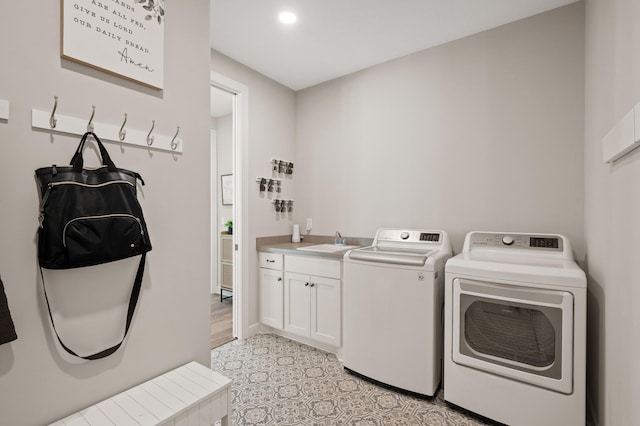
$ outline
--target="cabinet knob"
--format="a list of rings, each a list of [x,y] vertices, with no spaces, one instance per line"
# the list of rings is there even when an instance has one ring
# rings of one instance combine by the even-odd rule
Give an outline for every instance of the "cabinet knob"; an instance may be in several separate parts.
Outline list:
[[[313,283],[312,282],[310,286],[313,287],[316,285]]]
[[[282,278],[278,277],[277,280],[278,281],[282,281]]]
[[[266,262],[273,263],[275,263],[275,260],[267,259]]]
[[[311,283],[307,282],[306,281],[305,286],[309,286],[309,284]]]

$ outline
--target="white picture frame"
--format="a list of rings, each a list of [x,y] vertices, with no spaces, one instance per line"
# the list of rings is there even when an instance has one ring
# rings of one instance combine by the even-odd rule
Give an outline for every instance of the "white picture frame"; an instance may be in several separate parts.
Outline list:
[[[131,80],[156,89],[163,89],[164,79],[164,39],[166,14],[163,0],[61,0],[61,54],[63,58]]]

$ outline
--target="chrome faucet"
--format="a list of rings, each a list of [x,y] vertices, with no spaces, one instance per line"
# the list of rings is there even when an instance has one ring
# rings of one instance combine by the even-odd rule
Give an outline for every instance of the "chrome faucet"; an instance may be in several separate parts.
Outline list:
[[[339,231],[336,231],[334,240],[334,244],[337,245],[346,245],[346,238],[343,238],[340,233]]]
[[[339,238],[343,238],[342,237],[339,231],[336,231],[335,237]]]

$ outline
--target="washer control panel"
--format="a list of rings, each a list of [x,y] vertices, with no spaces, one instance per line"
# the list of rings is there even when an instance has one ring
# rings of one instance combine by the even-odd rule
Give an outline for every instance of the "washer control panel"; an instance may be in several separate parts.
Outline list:
[[[483,247],[490,248],[529,249],[542,250],[546,251],[561,252],[564,250],[563,237],[559,235],[527,234],[511,233],[491,233],[475,232],[471,234],[470,243],[470,249]]]
[[[386,242],[392,242],[415,243],[419,244],[426,243],[433,243],[437,244],[442,243],[443,235],[441,231],[419,230],[389,229],[379,229],[376,235],[376,241],[379,242],[385,241]]]

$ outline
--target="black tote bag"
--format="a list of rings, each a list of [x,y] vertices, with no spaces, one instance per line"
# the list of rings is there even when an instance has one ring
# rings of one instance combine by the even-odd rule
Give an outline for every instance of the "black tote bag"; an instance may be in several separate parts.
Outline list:
[[[83,136],[68,166],[53,166],[36,169],[35,173],[40,192],[40,226],[38,232],[38,257],[44,288],[44,276],[41,269],[69,269],[101,264],[140,255],[140,262],[132,289],[123,339],[116,345],[89,356],[80,356],[63,343],[55,328],[45,287],[45,298],[54,330],[61,345],[70,354],[86,359],[98,359],[110,355],[119,348],[127,334],[139,295],[144,271],[146,254],[152,247],[142,209],[137,199],[136,180],[145,185],[139,173],[116,167],[99,138],[93,132],[87,132]],[[100,167],[89,169],[83,168],[83,150],[90,135],[98,145],[102,162]]]
[[[4,286],[1,277],[0,280],[0,345],[3,344],[8,343],[17,339],[17,336],[10,312],[6,295],[4,290]]]
[[[47,269],[67,269],[95,265],[142,254],[152,249],[147,228],[136,192],[136,181],[144,182],[138,173],[116,167],[102,143],[94,133],[87,132],[82,138],[69,166],[52,166],[37,169],[35,173],[40,189],[40,227],[38,235],[38,254],[40,266]],[[89,134],[95,139],[99,147],[103,166],[93,169],[84,169],[82,152]]]

